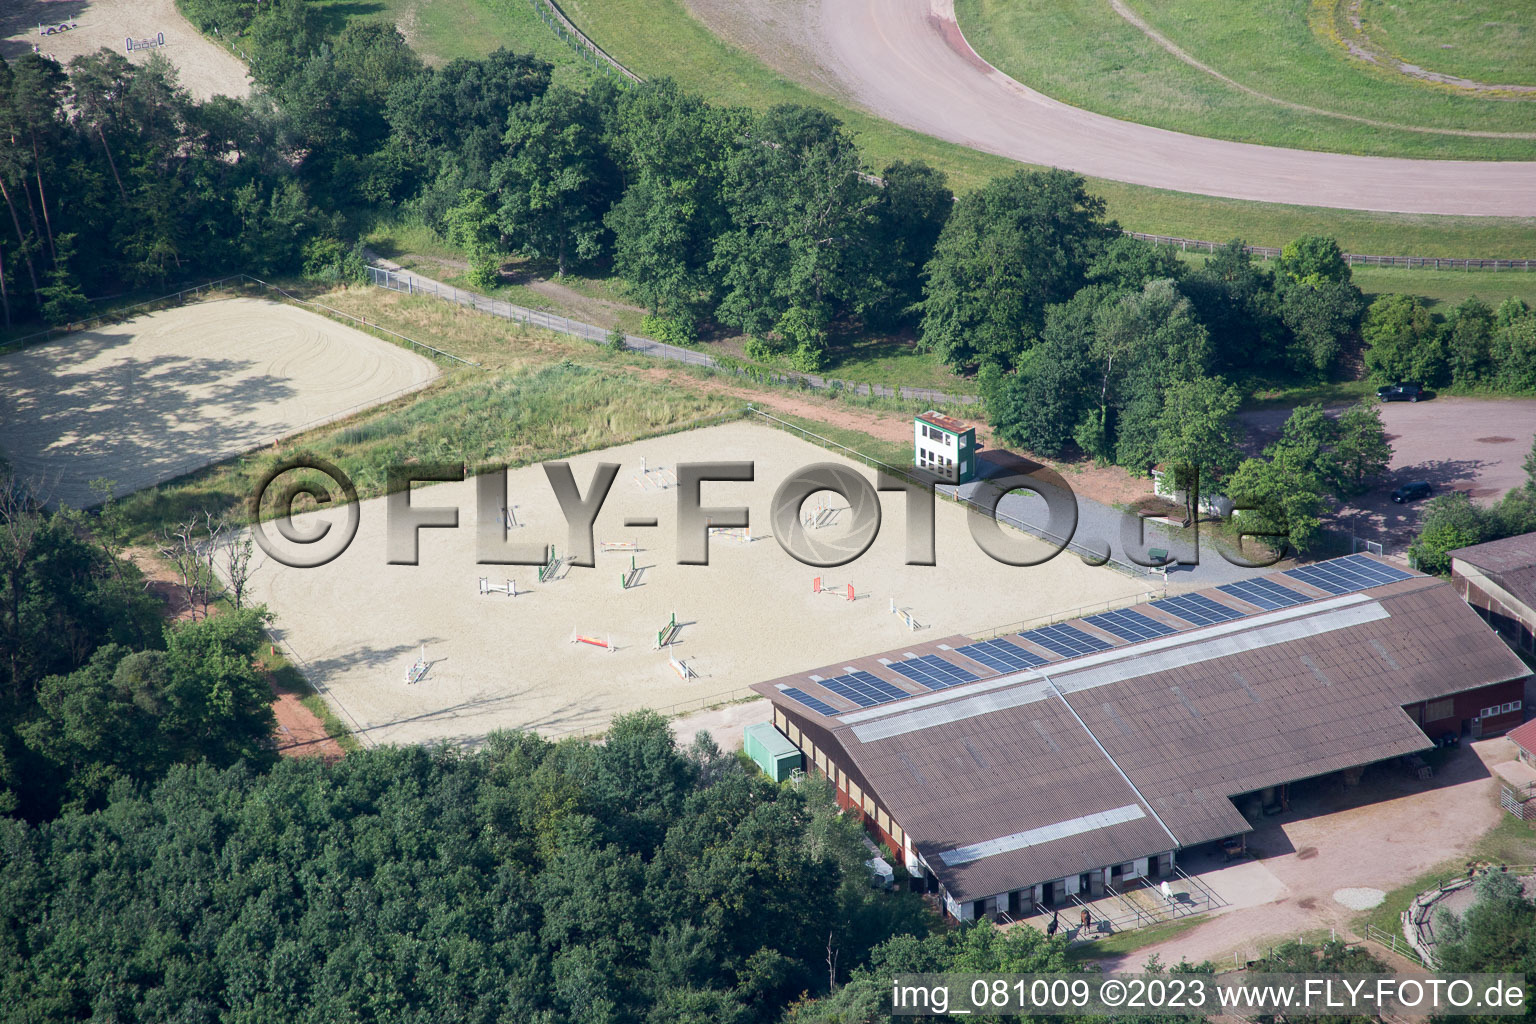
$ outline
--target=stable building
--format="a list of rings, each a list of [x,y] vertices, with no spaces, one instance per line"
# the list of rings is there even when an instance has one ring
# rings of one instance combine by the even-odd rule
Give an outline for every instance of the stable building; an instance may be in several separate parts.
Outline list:
[[[1458,592],[1514,649],[1536,655],[1536,532],[1461,548],[1450,552],[1452,582]]]
[[[1519,724],[1527,669],[1445,582],[1403,571],[1365,555],[1352,556],[984,641],[954,636],[756,685],[773,703],[773,725],[805,755],[805,764],[835,782],[841,806],[855,811],[958,920],[1062,906],[1078,895],[1174,872],[1180,850],[1239,837],[1253,828],[1239,807],[1283,803],[1287,784],[1337,771],[1353,782],[1368,764],[1427,750],[1447,734],[1491,733]]]
[[[946,415],[930,410],[914,417],[914,466],[950,483],[961,484],[973,481],[977,474],[975,428]]]

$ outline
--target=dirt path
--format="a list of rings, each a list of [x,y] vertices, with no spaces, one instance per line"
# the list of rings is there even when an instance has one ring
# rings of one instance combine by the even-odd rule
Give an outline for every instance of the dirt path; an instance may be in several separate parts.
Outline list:
[[[219,94],[242,98],[250,92],[251,82],[244,64],[228,51],[206,38],[178,12],[173,0],[10,0],[0,4],[0,57],[11,60],[37,48],[62,63],[104,47],[123,53],[135,64],[142,64],[158,53],[176,66],[181,84],[200,100]],[[126,39],[159,41],[163,35],[163,44],[126,52]],[[39,34],[39,27],[56,29],[53,34]],[[73,26],[60,33],[59,26]]]
[[[277,686],[268,672],[268,680],[274,694],[273,710],[276,720],[275,738],[277,752],[284,757],[318,756],[331,760],[342,758],[346,752],[329,733],[321,719],[301,702],[300,696]],[[192,617],[192,609],[174,571],[157,552],[147,548],[129,548],[123,553],[142,573],[148,590],[162,601],[165,618],[174,622],[186,621]]]
[[[798,4],[746,5],[740,11],[758,20],[794,18],[801,31],[797,42],[783,43],[783,33],[764,23],[758,36],[795,47],[795,62],[812,62],[821,72],[802,80],[815,89],[822,71],[836,76],[836,88],[876,115],[942,139],[1014,159],[1142,185],[1238,199],[1391,212],[1536,217],[1536,162],[1473,162],[1364,157],[1243,144],[1170,132],[1091,113],[1049,98],[994,69],[970,48],[956,22],[953,0],[798,0]],[[751,48],[754,36],[718,13],[719,4],[699,2],[691,9],[711,30]]]
[[[329,734],[320,718],[302,704],[299,695],[274,689],[276,696],[272,709],[277,720],[276,737],[278,754],[287,757],[319,756],[327,760],[338,760],[346,754],[338,742]]]
[[[766,389],[760,390],[733,384],[718,378],[696,378],[664,367],[652,367],[641,371],[651,378],[713,394],[727,395],[782,414],[815,420],[838,428],[861,431],[883,441],[903,444],[911,441],[913,428],[912,418],[904,413],[885,412],[855,407],[815,395]],[[1109,505],[1128,505],[1151,494],[1151,481],[1135,477],[1119,466],[1098,466],[1086,461],[1079,463],[1050,462],[1032,454],[1031,458],[1050,466],[1063,474],[1078,494]],[[990,428],[982,421],[976,421],[978,445],[983,449],[994,447]]]
[[[1137,970],[1154,953],[1166,964],[1188,961],[1245,959],[1282,940],[1329,928],[1354,937],[1360,914],[1336,901],[1334,894],[1345,887],[1367,887],[1387,892],[1404,885],[1443,864],[1465,857],[1481,836],[1500,822],[1503,812],[1497,803],[1498,785],[1489,768],[1515,757],[1513,744],[1501,737],[1477,742],[1454,751],[1428,787],[1394,764],[1372,766],[1358,788],[1345,788],[1336,776],[1295,785],[1291,811],[1262,823],[1248,837],[1248,845],[1264,856],[1227,866],[1180,854],[1181,863],[1233,904],[1205,922],[1176,937],[1103,961],[1105,970]]]

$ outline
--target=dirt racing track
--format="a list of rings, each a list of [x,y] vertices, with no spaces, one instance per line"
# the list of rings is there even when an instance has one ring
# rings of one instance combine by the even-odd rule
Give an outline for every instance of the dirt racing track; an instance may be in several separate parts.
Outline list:
[[[92,479],[115,480],[117,494],[129,493],[426,385],[440,374],[436,365],[425,358],[314,314],[279,303],[237,298],[165,310],[99,329],[74,333],[0,358],[0,446],[16,475],[45,498],[79,507],[93,504]]]
[[[966,42],[957,23],[952,0],[792,0],[788,3],[749,5],[728,21],[724,5],[707,0],[691,0],[690,8],[709,28],[727,38],[743,39],[742,17],[757,17],[765,23],[745,37],[784,43],[782,27],[791,18],[807,30],[789,45],[803,52],[796,65],[812,64],[819,69],[812,82],[770,53],[763,59],[818,88],[834,79],[836,91],[883,118],[939,138],[1021,161],[1147,186],[1237,199],[1388,212],[1516,217],[1536,217],[1536,162],[1468,162],[1364,157],[1242,144],[1176,133],[1094,114],[1054,100],[1015,81],[983,60]]]

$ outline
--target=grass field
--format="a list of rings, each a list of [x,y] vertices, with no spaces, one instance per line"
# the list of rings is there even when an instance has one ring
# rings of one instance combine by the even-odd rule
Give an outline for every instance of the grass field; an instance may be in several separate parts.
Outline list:
[[[1505,0],[1364,0],[1361,4],[1362,27],[1370,40],[1394,56],[1430,70],[1492,84],[1536,84],[1536,5]]]
[[[362,498],[385,493],[385,470],[390,464],[426,459],[522,465],[651,435],[739,408],[742,403],[649,380],[634,371],[645,361],[571,339],[558,338],[464,310],[436,299],[361,288],[327,293],[325,303],[411,337],[422,338],[482,365],[448,369],[436,383],[410,398],[388,403],[338,424],[289,438],[279,447],[265,449],[123,499],[122,507],[143,538],[154,539],[161,525],[192,509],[224,509],[246,499],[263,473],[285,455],[308,450],[335,463],[353,479]]]
[[[826,109],[842,119],[858,140],[869,166],[877,170],[898,159],[920,159],[945,170],[954,188],[965,192],[1020,165],[907,130],[785,79],[746,53],[720,41],[689,14],[680,0],[574,0],[562,5],[568,16],[611,55],[644,77],[668,76],[717,103],[762,108],[779,103],[800,103]],[[1347,251],[1373,254],[1521,258],[1536,256],[1536,220],[1379,214],[1221,199],[1091,179],[1091,187],[1108,201],[1111,214],[1132,230],[1222,241],[1238,235],[1255,244],[1281,245],[1303,234],[1332,234]],[[578,69],[581,63],[530,11],[529,18],[498,18],[484,24],[475,47],[529,50],[546,35],[556,49],[537,52]],[[486,11],[493,2],[519,5],[523,0],[429,0],[426,9],[450,25],[459,11]],[[456,54],[447,49],[432,49],[432,36],[422,35],[415,43],[434,62]],[[381,10],[371,9],[366,17],[386,16]],[[403,8],[406,0],[387,0]]]
[[[577,59],[572,49],[543,23],[528,0],[320,0],[314,4],[327,31],[336,32],[350,20],[384,20],[398,25],[412,47],[430,63],[438,66],[456,58],[481,58],[501,46],[523,53],[531,53],[556,65],[555,80],[571,85],[591,78],[591,67]]]
[[[1327,34],[1332,4],[1293,0],[1256,0],[1236,5],[1210,0],[1123,0],[1131,10],[1190,56],[1262,96],[1253,95],[1177,58],[1101,0],[1086,3],[1063,0],[957,0],[957,16],[969,42],[987,60],[1021,82],[1074,106],[1170,130],[1253,143],[1358,154],[1487,160],[1536,158],[1536,139],[1477,138],[1454,132],[1536,133],[1536,96],[1526,101],[1483,96],[1419,82],[1351,57],[1347,49]],[[1397,129],[1302,111],[1285,104],[1298,104],[1337,114],[1406,127]],[[1486,0],[1485,6],[1514,10],[1517,0]],[[1444,134],[1405,128],[1442,129]]]

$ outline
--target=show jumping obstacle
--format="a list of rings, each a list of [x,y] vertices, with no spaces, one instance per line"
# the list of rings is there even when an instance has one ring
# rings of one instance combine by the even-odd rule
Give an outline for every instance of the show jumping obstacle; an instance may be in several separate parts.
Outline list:
[[[427,673],[429,666],[425,658],[425,649],[423,644],[418,659],[407,671],[405,680],[408,685],[420,682]]]
[[[846,585],[846,591],[836,585],[828,584],[824,585],[822,576],[813,577],[813,594],[828,593],[851,602],[855,601],[855,590],[854,585],[850,583]]]
[[[890,601],[890,611],[901,619],[910,631],[918,631],[921,627],[919,623],[914,619],[912,615],[903,609],[896,608],[893,597]]]
[[[658,467],[654,469],[647,469],[645,458],[641,456],[639,473],[633,478],[642,491],[649,489],[653,486],[661,490],[665,490],[677,484],[675,472],[665,467]]]
[[[675,611],[671,616],[668,624],[658,631],[655,649],[659,650],[672,644],[675,640],[681,628],[676,621]]]
[[[637,567],[635,556],[631,557],[631,568],[627,574],[621,574],[621,589],[627,590],[638,585],[640,576],[643,570]]]
[[[617,650],[610,638],[601,638],[580,634],[574,631],[569,642],[574,643],[580,643],[607,650],[611,652]]]
[[[553,580],[563,561],[557,554],[553,544],[549,549],[550,559],[548,563],[538,569],[537,576],[539,582],[549,582]]]
[[[495,585],[490,583],[488,578],[483,577],[479,579],[479,594],[484,595],[495,593],[501,593],[513,598],[519,595],[516,585],[515,580],[507,579],[504,585]]]
[[[678,675],[681,680],[686,681],[697,676],[696,672],[682,660],[669,656],[669,663],[674,672]]]

